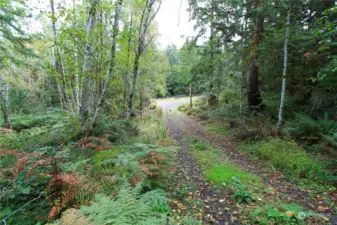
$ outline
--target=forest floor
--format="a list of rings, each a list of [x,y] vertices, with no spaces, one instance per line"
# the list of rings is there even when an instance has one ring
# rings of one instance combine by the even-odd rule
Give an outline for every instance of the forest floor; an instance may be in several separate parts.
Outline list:
[[[335,203],[324,190],[315,190],[301,187],[292,180],[280,172],[274,169],[266,162],[254,158],[239,149],[236,143],[233,143],[228,137],[204,130],[203,122],[196,118],[187,116],[177,110],[178,106],[188,102],[190,98],[173,98],[167,99],[157,100],[158,106],[162,108],[166,118],[169,131],[173,139],[178,143],[179,147],[177,158],[177,168],[179,168],[177,183],[177,188],[181,188],[184,185],[188,184],[188,193],[198,199],[200,211],[200,219],[207,223],[214,224],[239,224],[243,223],[248,224],[258,223],[269,220],[271,216],[275,216],[275,222],[280,214],[274,213],[280,211],[276,208],[284,203],[289,205],[285,208],[285,215],[291,217],[296,211],[296,206],[302,207],[301,211],[308,210],[303,213],[303,217],[313,214],[319,215],[319,219],[311,219],[306,221],[306,224],[337,224],[337,218],[330,205]],[[209,172],[208,166],[218,162],[221,164],[221,159],[224,159],[222,165],[230,164],[231,171],[235,167],[231,175],[240,177],[243,173],[247,175],[247,183],[244,175],[242,181],[245,185],[239,184],[239,188],[242,187],[241,192],[242,198],[245,198],[246,189],[252,192],[254,196],[252,204],[239,204],[245,201],[238,202],[233,196],[233,191],[228,190],[226,183],[221,183],[221,175],[219,175],[220,182],[216,183]],[[205,143],[213,149],[200,158],[200,153],[191,147],[196,140],[201,143]],[[270,206],[267,217],[261,214],[259,209],[265,208]],[[215,151],[218,155],[213,155]],[[207,160],[211,162],[207,165]]]

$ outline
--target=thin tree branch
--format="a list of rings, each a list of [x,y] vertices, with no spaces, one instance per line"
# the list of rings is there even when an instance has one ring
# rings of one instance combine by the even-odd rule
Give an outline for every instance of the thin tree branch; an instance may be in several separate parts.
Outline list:
[[[156,36],[161,35],[159,34],[155,34],[157,35],[153,35],[150,39],[144,46],[142,50],[142,52],[144,52],[148,46]]]
[[[147,22],[147,24],[145,28],[145,33],[147,29],[152,22],[155,17],[159,11],[161,7],[162,1],[163,0],[160,0],[159,3],[159,4],[156,10],[151,17]],[[151,6],[152,8],[153,3]],[[154,4],[154,1],[153,2]]]
[[[5,218],[1,219],[1,222],[5,225],[6,225],[6,220],[11,216],[22,210],[22,209],[31,203],[39,199],[44,195],[40,194],[39,196],[33,199],[26,203],[18,209],[6,216]]]

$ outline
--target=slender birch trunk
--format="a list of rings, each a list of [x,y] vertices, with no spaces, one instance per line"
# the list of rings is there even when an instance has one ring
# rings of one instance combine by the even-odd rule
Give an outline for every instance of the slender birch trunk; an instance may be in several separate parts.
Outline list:
[[[65,110],[66,108],[64,102],[64,97],[63,93],[62,88],[59,82],[56,79],[58,93],[59,95],[60,106],[62,110]],[[50,58],[50,64],[55,68],[56,68],[56,64],[55,55],[54,47],[53,46],[52,51]]]
[[[128,105],[127,109],[126,118],[128,121],[131,117],[131,114],[133,102],[134,90],[136,85],[136,81],[138,73],[139,65],[139,61],[140,55],[137,53],[136,52],[134,66],[133,71],[133,75],[130,89]]]
[[[242,82],[242,72],[239,72],[240,69],[239,68],[240,58],[239,53],[235,53],[237,54],[236,64],[235,62],[236,66],[236,70],[238,74],[239,82],[238,89],[239,87],[239,102],[240,100],[239,104],[240,116],[242,116],[243,101],[243,97]]]
[[[114,71],[115,65],[115,59],[116,53],[115,55],[117,42],[117,37],[119,30],[118,31],[119,26],[120,14],[123,2],[123,0],[119,0],[119,1],[116,6],[114,22],[113,29],[112,40],[112,44],[110,52],[110,57],[108,69],[106,76],[106,78],[104,81],[103,87],[100,99],[97,107],[95,113],[93,120],[93,125],[95,126],[99,118],[102,109],[104,105],[107,94],[107,88],[108,88],[111,77]]]
[[[132,33],[133,21],[133,17],[131,13],[130,18],[129,28],[128,41],[127,54],[127,58],[125,70],[124,77],[124,83],[123,98],[123,102],[122,117],[126,116],[125,113],[126,109],[127,97],[127,90],[130,85],[129,82],[128,77],[129,71],[130,57],[131,49]]]
[[[289,3],[289,7],[288,11],[286,27],[286,35],[284,45],[284,63],[282,81],[282,85],[281,98],[279,111],[278,126],[278,133],[281,137],[282,136],[283,130],[283,126],[284,106],[285,101],[286,83],[287,70],[288,60],[288,47],[290,31],[290,27],[291,11],[291,0]]]
[[[54,4],[54,0],[50,0],[50,5],[52,17],[51,16],[52,23],[52,27],[54,43],[54,46],[56,50],[56,54],[54,50],[53,52],[54,60],[55,60],[54,65],[54,67],[58,74],[61,75],[60,83],[61,83],[58,87],[58,89],[60,97],[60,103],[63,108],[66,105],[64,104],[67,100],[71,100],[67,98],[66,87],[66,83],[64,69],[61,58],[61,52],[60,47],[58,41],[56,23],[56,18]]]
[[[131,85],[128,102],[128,106],[127,111],[126,118],[128,121],[131,117],[132,108],[133,104],[134,91],[135,89],[139,66],[139,59],[146,49],[146,48],[150,43],[154,37],[154,35],[146,44],[145,42],[145,38],[147,30],[153,20],[159,11],[159,10],[161,6],[162,0],[159,1],[159,5],[155,11],[154,11],[151,16],[151,11],[156,0],[147,0],[142,14],[140,23],[141,25],[139,31],[138,41],[138,45],[136,49],[134,65],[133,70],[133,75]]]
[[[78,50],[79,50],[75,43],[74,47],[74,51],[75,69],[75,77],[74,75],[75,81],[75,88],[74,92],[75,100],[75,106],[77,114],[81,113],[80,112],[80,96],[81,98],[80,88],[79,65]],[[73,0],[73,12],[76,19],[76,13],[77,13],[76,9],[76,5],[75,0]],[[77,40],[77,38],[74,39]]]
[[[80,111],[80,84],[79,77],[78,62],[77,47],[74,52],[75,66],[76,67],[75,72],[75,94],[76,110],[78,114]]]
[[[103,16],[103,9],[100,9],[97,14],[97,25],[99,28],[99,34],[97,37],[97,41],[99,44],[98,46],[97,44],[96,57],[96,62],[97,60],[96,67],[96,74],[99,76],[100,73],[102,68],[101,67],[101,59],[104,60],[103,51],[104,53],[103,45],[104,41],[103,40],[104,31]],[[99,5],[101,5],[103,4],[102,0],[99,0]],[[99,89],[99,93],[97,94],[101,95],[101,90],[103,90],[103,86],[102,89]],[[99,80],[102,80],[102,78],[99,78]],[[102,81],[101,83],[103,83]]]
[[[84,82],[83,82],[81,102],[80,109],[80,120],[81,128],[82,132],[86,132],[92,130],[92,125],[90,119],[90,98],[92,82],[91,73],[94,68],[94,47],[92,42],[93,36],[93,31],[96,21],[96,16],[98,4],[99,0],[90,0],[90,9],[87,21],[86,30],[86,42],[84,58],[83,67],[83,76]]]
[[[10,119],[8,108],[8,103],[5,91],[6,91],[4,79],[3,75],[0,75],[0,89],[1,107],[3,115],[4,125],[5,128],[9,129],[11,128]]]

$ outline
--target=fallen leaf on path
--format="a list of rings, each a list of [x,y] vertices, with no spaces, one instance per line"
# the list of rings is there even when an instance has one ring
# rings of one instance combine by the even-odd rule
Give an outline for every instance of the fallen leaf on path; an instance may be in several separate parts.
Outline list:
[[[238,220],[236,217],[231,217],[231,222],[234,222]]]
[[[292,217],[296,214],[292,211],[286,211],[285,213],[288,217]]]
[[[197,213],[196,215],[195,213],[195,217],[201,217],[203,215],[201,213]]]
[[[317,209],[319,212],[323,212],[328,210],[331,208],[328,207],[318,206],[318,209]]]
[[[324,218],[325,221],[329,221],[329,219],[323,215],[321,216],[323,220]]]

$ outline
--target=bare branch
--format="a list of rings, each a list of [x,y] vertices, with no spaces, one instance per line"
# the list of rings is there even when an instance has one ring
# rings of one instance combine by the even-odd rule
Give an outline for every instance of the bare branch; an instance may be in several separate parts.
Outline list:
[[[145,30],[146,31],[148,27],[151,23],[159,11],[161,7],[162,1],[163,0],[160,0],[159,3],[159,4],[156,10],[153,14],[150,19],[147,23]],[[153,5],[152,3],[151,7]],[[154,4],[154,1],[153,2]]]
[[[147,8],[148,2],[147,0],[143,10],[140,22],[140,25],[143,26],[145,13]],[[139,31],[139,36],[141,34],[142,30],[141,28]]]
[[[39,196],[33,199],[26,203],[18,209],[6,216],[5,218],[1,219],[1,222],[5,225],[6,225],[6,220],[10,217],[23,209],[25,208],[23,207],[25,207],[31,203],[41,198],[42,196],[42,194],[39,195]]]
[[[161,34],[156,34],[154,35],[150,38],[150,39],[144,46],[142,50],[142,52],[144,52],[148,46],[156,36],[160,35]]]

